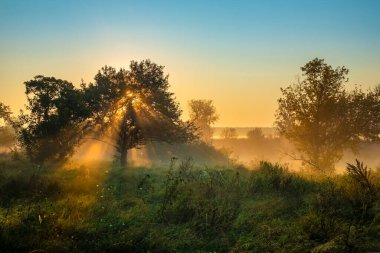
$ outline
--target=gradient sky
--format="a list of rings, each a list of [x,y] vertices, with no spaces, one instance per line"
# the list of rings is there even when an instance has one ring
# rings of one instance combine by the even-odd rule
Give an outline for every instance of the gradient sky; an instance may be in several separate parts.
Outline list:
[[[315,57],[323,58],[334,67],[344,65],[350,69],[350,85],[359,84],[365,89],[380,83],[380,1],[349,0],[271,1],[208,0],[144,1],[140,0],[128,1],[30,0],[26,1],[0,0],[0,101],[10,105],[15,112],[25,105],[24,82],[39,74],[68,80],[78,85],[83,77],[85,82],[91,82],[98,69],[105,65],[127,68],[131,60],[149,59],[166,67],[171,87],[187,116],[187,100],[200,98],[213,100],[220,115],[218,126],[272,126],[281,88],[291,84],[300,72],[300,67]]]

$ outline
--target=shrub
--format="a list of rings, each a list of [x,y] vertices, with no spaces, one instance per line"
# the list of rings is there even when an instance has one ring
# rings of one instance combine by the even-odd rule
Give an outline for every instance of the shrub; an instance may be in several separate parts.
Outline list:
[[[380,220],[378,219],[379,207],[377,188],[371,177],[371,171],[357,160],[355,165],[347,164],[347,176],[333,178],[334,180],[329,179],[325,180],[320,186],[318,191],[315,195],[310,204],[309,211],[300,221],[300,225],[306,240],[315,246],[312,252],[352,252],[374,250],[380,249],[380,242],[372,236],[380,234]]]
[[[309,189],[313,186],[312,183],[307,181],[300,176],[293,173],[288,172],[288,169],[277,164],[274,165],[268,162],[263,162],[263,160],[260,164],[259,169],[252,171],[250,181],[250,191],[253,193],[266,193],[270,192],[285,193],[291,193],[296,195],[305,193]]]

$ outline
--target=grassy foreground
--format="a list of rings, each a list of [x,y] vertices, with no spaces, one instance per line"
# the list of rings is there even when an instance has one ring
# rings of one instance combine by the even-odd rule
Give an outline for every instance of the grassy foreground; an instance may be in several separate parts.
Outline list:
[[[242,167],[220,168],[201,168],[193,166],[190,161],[177,162],[168,168],[143,168],[123,169],[106,165],[102,165],[64,169],[40,168],[29,163],[3,156],[0,161],[0,252],[357,252],[380,251],[380,224],[379,175],[374,172],[368,176],[355,173],[327,178],[312,178],[291,173],[282,167],[263,162],[256,170],[249,171]]]

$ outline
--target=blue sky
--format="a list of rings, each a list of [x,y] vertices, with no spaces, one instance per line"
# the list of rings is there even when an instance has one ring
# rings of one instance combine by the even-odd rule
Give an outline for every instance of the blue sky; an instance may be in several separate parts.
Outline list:
[[[300,72],[299,67],[315,57],[323,58],[334,67],[344,65],[350,69],[351,86],[356,83],[366,88],[380,83],[380,1],[279,1],[220,1],[215,0],[191,1],[64,1],[53,0],[38,1],[0,0],[0,100],[10,105],[16,111],[24,105],[22,83],[38,74],[50,75],[69,80],[77,85],[82,78],[89,83],[99,68],[107,64],[116,67],[127,67],[130,61],[149,58],[153,61],[164,66],[170,76],[171,88],[187,115],[187,100],[195,98],[213,99],[220,115],[219,126],[268,126],[272,125],[281,87],[291,84]]]

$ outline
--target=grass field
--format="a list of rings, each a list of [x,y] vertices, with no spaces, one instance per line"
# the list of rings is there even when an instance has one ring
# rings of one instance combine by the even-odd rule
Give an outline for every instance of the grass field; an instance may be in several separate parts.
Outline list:
[[[240,166],[207,168],[195,166],[190,160],[172,162],[171,166],[163,168],[136,168],[124,169],[108,164],[102,164],[61,168],[39,167],[17,158],[2,156],[0,163],[0,252],[364,252],[380,250],[380,225],[379,174],[374,170],[366,182],[354,173],[329,178],[289,173],[285,167],[264,162],[253,171]]]

